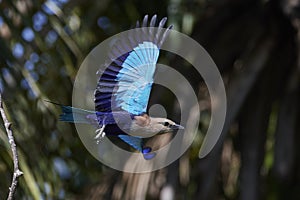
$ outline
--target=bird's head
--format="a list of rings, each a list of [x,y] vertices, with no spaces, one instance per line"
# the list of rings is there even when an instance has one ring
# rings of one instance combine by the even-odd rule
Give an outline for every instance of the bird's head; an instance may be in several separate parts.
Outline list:
[[[147,114],[146,114],[139,116],[135,116],[131,128],[131,134],[134,135],[144,137],[149,137],[153,136],[157,134],[165,134],[163,133],[173,132],[180,129],[184,129],[184,127],[180,125],[179,125],[172,121],[168,119],[164,118],[149,117]]]
[[[184,129],[184,127],[180,125],[179,125],[172,121],[168,119],[164,118],[158,118],[150,117],[150,128],[151,126],[154,130],[158,130],[158,134],[161,134],[169,132],[173,132],[180,129]]]

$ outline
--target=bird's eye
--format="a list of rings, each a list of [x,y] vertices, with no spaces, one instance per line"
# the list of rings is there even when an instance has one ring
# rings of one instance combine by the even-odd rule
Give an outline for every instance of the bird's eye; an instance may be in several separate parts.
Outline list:
[[[169,122],[164,122],[164,126],[169,126],[170,125]]]

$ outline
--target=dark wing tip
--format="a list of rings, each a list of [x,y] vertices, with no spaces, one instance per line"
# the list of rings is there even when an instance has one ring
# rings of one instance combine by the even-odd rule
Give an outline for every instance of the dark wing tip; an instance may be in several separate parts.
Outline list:
[[[165,18],[162,18],[159,24],[159,27],[163,27],[165,24],[167,20],[167,17],[163,17]]]
[[[143,19],[142,23],[140,24],[141,23],[137,20],[136,24],[136,28],[144,27],[148,27],[148,22],[149,16],[150,15],[146,14]],[[157,19],[157,14],[154,14],[151,19],[150,22],[149,27],[155,27],[155,26]],[[163,27],[165,24],[167,20],[167,17],[163,17],[159,22],[158,26],[159,28],[163,28]]]
[[[143,20],[142,27],[147,27],[148,21],[148,15],[145,15]]]
[[[154,27],[156,23],[157,15],[156,14],[152,16],[154,17],[151,18],[150,24],[150,27]]]

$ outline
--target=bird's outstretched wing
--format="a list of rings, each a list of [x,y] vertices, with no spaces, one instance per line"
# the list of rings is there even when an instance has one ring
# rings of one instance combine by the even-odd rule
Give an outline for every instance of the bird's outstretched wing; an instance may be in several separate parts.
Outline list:
[[[146,112],[148,102],[153,82],[153,78],[159,54],[159,50],[168,33],[172,26],[170,26],[166,29],[163,28],[167,19],[163,18],[156,27],[156,14],[151,19],[150,24],[148,24],[148,14],[144,17],[141,27],[137,21],[136,28],[140,28],[130,32],[125,36],[118,39],[113,47],[109,56],[109,62],[105,65],[95,91],[95,108],[97,112],[125,111],[136,116]]]

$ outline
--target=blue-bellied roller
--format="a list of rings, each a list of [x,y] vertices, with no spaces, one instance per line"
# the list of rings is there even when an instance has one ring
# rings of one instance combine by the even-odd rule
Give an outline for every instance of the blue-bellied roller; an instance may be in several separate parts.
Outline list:
[[[97,124],[95,140],[99,143],[104,136],[116,136],[137,150],[141,152],[146,160],[152,159],[156,155],[150,147],[146,147],[143,142],[144,138],[177,130],[183,127],[166,118],[161,118],[151,117],[146,114],[150,93],[153,83],[153,79],[161,46],[168,35],[169,31],[172,27],[163,28],[167,20],[166,16],[156,26],[156,14],[151,19],[149,24],[148,19],[148,15],[146,15],[141,25],[137,22],[136,28],[151,27],[135,34],[130,34],[125,38],[119,38],[119,41],[113,46],[109,55],[109,61],[106,65],[99,78],[96,89],[94,93],[95,111],[90,111],[62,105],[62,114],[59,116],[61,121],[77,123],[92,123]],[[121,49],[126,52],[120,56]]]

